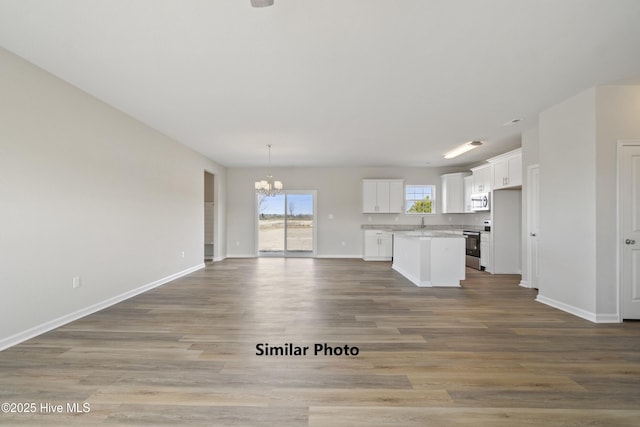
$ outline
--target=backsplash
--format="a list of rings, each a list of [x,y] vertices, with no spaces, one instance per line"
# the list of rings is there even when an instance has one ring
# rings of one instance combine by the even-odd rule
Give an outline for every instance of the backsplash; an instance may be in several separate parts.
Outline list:
[[[394,224],[362,224],[360,228],[364,230],[369,229],[395,231],[411,231],[420,228],[420,225]],[[469,225],[471,224],[463,225],[457,224],[455,225],[425,225],[424,229],[429,230],[462,230],[483,231],[485,228],[481,225]]]
[[[363,214],[363,224],[381,226],[388,228],[392,226],[405,227],[410,227],[401,229],[412,229],[419,228],[423,219],[427,228],[436,230],[441,228],[430,228],[433,227],[445,227],[443,229],[459,229],[464,227],[467,229],[474,229],[469,227],[483,227],[483,220],[491,218],[490,212],[484,212],[482,213],[455,214],[415,215],[393,214]]]

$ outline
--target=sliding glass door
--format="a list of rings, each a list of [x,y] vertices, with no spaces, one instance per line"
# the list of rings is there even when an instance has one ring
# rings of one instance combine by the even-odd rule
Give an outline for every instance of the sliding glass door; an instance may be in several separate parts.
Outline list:
[[[257,195],[257,214],[258,256],[314,256],[316,252],[315,246],[316,222],[315,191],[287,191],[272,197]]]

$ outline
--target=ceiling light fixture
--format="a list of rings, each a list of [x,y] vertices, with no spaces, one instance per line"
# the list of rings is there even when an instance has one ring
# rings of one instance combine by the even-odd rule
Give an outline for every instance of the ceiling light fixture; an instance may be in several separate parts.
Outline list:
[[[503,124],[503,126],[510,126],[518,123],[522,120],[518,118],[515,118]]]
[[[281,181],[274,181],[270,171],[271,165],[271,150],[272,144],[267,145],[269,152],[269,169],[266,180],[256,181],[255,186],[256,193],[261,195],[266,196],[272,197],[280,193],[283,188],[283,185]]]
[[[446,153],[445,152],[444,159],[450,159],[454,158],[475,148],[482,145],[484,143],[481,141],[470,141],[461,145]]]
[[[251,5],[254,7],[264,7],[271,6],[274,4],[274,0],[251,0]]]

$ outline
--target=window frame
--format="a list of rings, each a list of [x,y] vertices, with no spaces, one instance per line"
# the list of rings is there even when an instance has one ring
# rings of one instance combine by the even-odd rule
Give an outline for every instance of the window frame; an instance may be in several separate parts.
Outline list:
[[[437,196],[437,188],[435,184],[406,184],[404,190],[404,194],[403,194],[405,206],[404,210],[404,214],[413,216],[420,215],[433,215],[437,214],[437,202],[436,204]],[[419,188],[430,187],[431,189],[431,195],[432,207],[431,212],[409,212],[414,203],[420,200],[414,199],[408,199],[408,189],[415,187]]]

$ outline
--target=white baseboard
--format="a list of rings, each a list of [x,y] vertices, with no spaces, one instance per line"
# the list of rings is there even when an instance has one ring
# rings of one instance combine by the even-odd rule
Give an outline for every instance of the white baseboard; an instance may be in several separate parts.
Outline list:
[[[320,254],[322,255],[317,255],[316,258],[323,258],[348,259],[361,259],[363,258],[362,254]]]
[[[320,255],[316,255],[315,258],[333,258],[354,259],[362,259],[362,254],[322,254]],[[225,258],[256,258],[259,257],[255,254],[230,254]]]
[[[419,287],[431,287],[431,285],[430,281],[421,281],[420,279],[404,269],[400,267],[395,264],[392,264],[392,269],[397,272],[399,273],[412,283]]]
[[[403,275],[406,279],[410,281],[415,285],[419,287],[461,287],[460,283],[440,283],[437,285],[432,285],[431,281],[422,280],[409,272],[401,268],[396,265],[392,265],[392,269]]]
[[[599,314],[587,311],[579,308],[538,294],[536,301],[584,319],[596,323],[620,323],[621,320],[618,314]]]
[[[595,323],[596,319],[595,313],[590,312],[556,300],[540,295],[538,295],[535,300],[544,304],[576,316],[590,321]]]
[[[205,268],[205,264],[203,263],[190,268],[168,276],[103,301],[41,324],[0,340],[0,351],[4,350],[32,338],[76,320],[99,311],[135,296],[143,293],[201,269]]]
[[[622,321],[621,317],[617,314],[596,314],[596,323],[621,323]]]
[[[526,281],[525,280],[521,280],[519,284],[519,286],[527,288],[531,288],[530,284]]]

